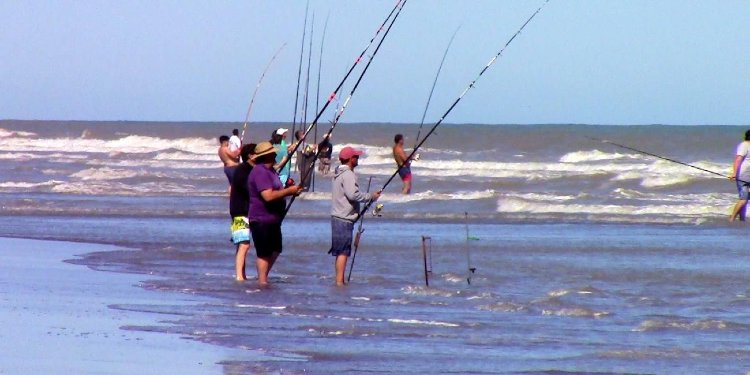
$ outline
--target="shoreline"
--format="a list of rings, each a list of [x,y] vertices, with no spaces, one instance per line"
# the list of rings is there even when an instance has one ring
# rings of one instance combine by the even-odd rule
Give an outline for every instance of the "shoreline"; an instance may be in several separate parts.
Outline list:
[[[0,277],[0,301],[0,315],[7,324],[0,334],[0,374],[51,373],[100,374],[158,374],[169,373],[192,374],[222,373],[221,361],[227,360],[232,349],[193,341],[164,333],[124,330],[122,326],[161,324],[157,315],[109,308],[112,304],[135,303],[163,304],[168,303],[195,303],[197,299],[163,293],[156,294],[137,287],[143,276],[113,272],[103,272],[67,262],[81,254],[97,251],[118,251],[124,248],[110,245],[0,237],[4,271]]]

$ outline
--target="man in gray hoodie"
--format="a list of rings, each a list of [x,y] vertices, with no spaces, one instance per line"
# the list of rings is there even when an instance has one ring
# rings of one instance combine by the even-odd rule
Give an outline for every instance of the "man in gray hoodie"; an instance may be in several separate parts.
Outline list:
[[[332,208],[331,212],[332,220],[332,246],[328,253],[335,257],[335,266],[336,284],[340,286],[345,284],[344,277],[347,262],[351,252],[353,237],[354,220],[358,217],[361,202],[368,202],[377,200],[382,195],[380,191],[371,194],[360,192],[354,170],[357,166],[359,158],[364,152],[347,146],[340,151],[339,158],[341,165],[336,168],[332,186]]]

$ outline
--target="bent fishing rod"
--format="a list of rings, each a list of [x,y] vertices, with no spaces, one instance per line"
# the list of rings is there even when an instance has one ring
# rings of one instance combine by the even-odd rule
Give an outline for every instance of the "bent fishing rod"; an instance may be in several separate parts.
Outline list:
[[[311,124],[307,128],[304,133],[305,138],[317,124],[320,118],[330,104],[337,96],[339,91],[362,59],[367,51],[372,45],[377,38],[384,29],[389,21],[396,11],[401,9],[402,3],[406,3],[406,0],[398,0],[396,4],[383,22],[377,30],[374,36],[370,40],[366,46],[359,55],[333,92],[330,94],[328,99],[320,110]],[[282,170],[291,160],[291,158],[296,152],[301,144],[301,142],[298,142],[289,153],[289,157],[284,161],[275,169],[278,171]]]
[[[730,179],[733,177],[714,171],[710,170],[691,164],[684,162],[659,155],[638,149],[625,145],[602,139],[591,137],[585,137],[591,140],[596,141],[615,146],[621,148],[629,150],[640,154],[649,156],[670,162],[682,165],[725,178]],[[750,182],[734,178],[735,180],[746,184],[750,184]]]
[[[323,137],[323,139],[328,139],[338,124],[341,117],[345,111],[352,97],[370,66],[391,29],[397,19],[407,0],[403,0],[400,7],[386,29],[382,37],[359,76],[346,99],[331,124],[331,126],[327,132]],[[285,217],[292,205],[298,196],[292,196],[286,208],[282,217]],[[321,152],[321,147],[317,147],[316,151],[311,162],[314,166],[315,161],[319,158]],[[301,176],[300,183],[304,182],[313,170],[315,168],[308,168],[304,176]],[[302,142],[298,142],[294,150],[296,150]]]
[[[444,63],[450,48],[461,26],[456,28],[456,29],[450,39],[445,50],[440,63],[432,85],[425,107],[423,113],[418,131],[415,141],[415,147],[419,140],[420,136],[424,123],[427,112],[439,77]]]
[[[326,17],[324,25],[320,47],[318,66],[317,78],[316,91],[316,97],[315,104],[316,102],[315,113],[319,112],[320,105],[320,83],[321,77],[322,65],[324,46],[327,28],[330,12]],[[311,183],[312,187],[312,192],[316,191],[315,190],[315,174],[313,174]],[[314,140],[316,144],[318,141],[318,130],[316,126],[315,131]]]
[[[305,13],[305,17],[303,25],[302,41],[301,41],[299,62],[297,80],[295,102],[294,106],[293,123],[292,128],[293,134],[296,129],[297,117],[297,113],[300,93],[299,95],[301,77],[303,60],[304,48],[306,36],[306,27],[308,18],[309,4],[309,0],[308,0],[306,4]]]
[[[389,178],[379,191],[384,191],[387,186],[393,181],[398,174],[399,170],[405,166],[416,154],[419,149],[441,124],[461,100],[483,75],[502,55],[505,50],[531,21],[542,9],[550,0],[545,0],[545,2],[530,16],[497,53],[492,58],[480,72],[477,76],[463,91],[440,118],[432,127],[422,140],[417,144],[403,163],[399,163],[397,169]],[[374,202],[370,200],[358,214],[355,223],[362,218],[365,213]]]
[[[248,108],[243,126],[243,128],[240,139],[240,144],[243,144],[245,134],[250,116],[256,97],[262,84],[264,78],[269,69],[272,65],[280,53],[286,45],[286,41],[279,48],[272,57],[266,66],[261,75],[257,83]]]

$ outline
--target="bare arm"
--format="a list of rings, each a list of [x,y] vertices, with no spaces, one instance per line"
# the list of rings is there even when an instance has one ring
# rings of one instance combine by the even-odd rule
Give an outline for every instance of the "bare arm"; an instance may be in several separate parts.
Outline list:
[[[302,186],[293,186],[280,190],[273,190],[271,189],[263,190],[260,194],[264,201],[269,202],[285,198],[285,197],[293,195],[298,195],[302,190]]]

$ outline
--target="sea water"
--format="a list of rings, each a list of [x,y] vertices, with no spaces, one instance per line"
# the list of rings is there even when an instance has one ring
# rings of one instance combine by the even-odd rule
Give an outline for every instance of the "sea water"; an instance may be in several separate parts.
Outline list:
[[[530,126],[448,125],[438,131],[413,167],[416,194],[400,197],[398,180],[385,191],[383,217],[366,216],[362,243],[349,287],[334,288],[328,215],[330,178],[317,174],[315,190],[298,199],[284,224],[284,251],[273,271],[269,289],[233,281],[234,247],[230,244],[226,181],[216,156],[216,138],[238,124],[35,122],[0,121],[0,235],[110,243],[137,250],[88,254],[75,261],[103,271],[143,273],[142,287],[157,293],[187,293],[205,297],[205,302],[192,306],[117,304],[113,308],[156,313],[153,325],[127,325],[122,328],[170,333],[202,342],[247,350],[248,357],[236,356],[222,361],[226,373],[313,373],[352,372],[430,373],[744,373],[750,371],[750,278],[745,226],[724,223],[735,198],[731,181],[593,141],[586,136],[604,138],[726,173],[745,129],[736,127],[616,126],[545,125]],[[416,134],[416,125],[378,124],[343,124],[334,137],[335,150],[352,143],[368,151],[358,170],[362,187],[369,175],[378,188],[396,168],[389,155],[394,133]],[[432,237],[430,286],[425,286],[421,236]],[[250,125],[250,141],[264,140],[278,124]]]

